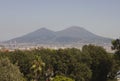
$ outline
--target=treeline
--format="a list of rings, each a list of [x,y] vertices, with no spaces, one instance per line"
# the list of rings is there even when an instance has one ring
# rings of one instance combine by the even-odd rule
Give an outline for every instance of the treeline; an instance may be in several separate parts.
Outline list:
[[[119,70],[120,64],[120,60],[116,54],[107,53],[106,50],[99,46],[89,45],[85,45],[81,50],[74,48],[59,49],[57,50],[51,49],[47,49],[41,48],[28,51],[23,51],[17,50],[13,52],[0,52],[0,81],[113,81],[115,76],[116,76],[116,72]]]

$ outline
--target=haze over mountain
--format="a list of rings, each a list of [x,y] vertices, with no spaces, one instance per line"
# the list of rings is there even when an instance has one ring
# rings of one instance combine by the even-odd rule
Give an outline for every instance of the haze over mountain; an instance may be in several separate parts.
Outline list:
[[[102,37],[94,34],[83,28],[81,27],[73,26],[71,27],[70,27],[66,29],[59,31],[56,32],[45,28],[42,28],[33,32],[27,34],[23,36],[15,38],[11,40],[10,40],[6,42],[10,42],[25,43],[33,43],[33,42],[37,44],[56,44],[56,43],[60,44],[64,44],[77,43],[110,43],[111,39],[109,38]]]

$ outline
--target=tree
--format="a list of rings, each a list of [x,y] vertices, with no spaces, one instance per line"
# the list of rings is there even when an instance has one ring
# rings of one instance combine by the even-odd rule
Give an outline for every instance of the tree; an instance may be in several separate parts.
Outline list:
[[[64,76],[57,76],[52,80],[55,81],[76,81],[72,79]]]
[[[25,81],[25,79],[24,79],[22,74],[17,66],[13,65],[8,58],[1,58],[0,61],[0,81]]]
[[[113,69],[111,71],[111,77],[110,75],[111,79],[115,79],[113,78],[117,75],[116,74],[120,69],[120,39],[116,39],[111,42],[112,44],[112,45],[111,49],[116,51],[115,52],[113,55],[114,56],[113,59],[114,57],[113,62],[114,62]]]
[[[80,50],[75,48],[70,49],[68,48],[66,49],[61,49],[57,50],[57,53],[55,54],[54,55],[52,58],[54,57],[54,59],[51,59],[52,61],[53,66],[55,75],[64,75],[72,78],[76,80],[77,81],[89,81],[91,78],[92,73],[90,69],[85,61],[83,63],[83,59],[81,59],[83,56]]]
[[[112,50],[115,50],[115,55],[116,53],[119,58],[120,56],[120,39],[115,39],[117,40],[113,40],[112,43],[112,48],[111,46]]]
[[[31,71],[31,76],[33,77],[32,80],[35,81],[39,81],[42,70],[45,65],[46,64],[42,61],[40,57],[36,56],[36,58],[32,63],[32,65],[30,69]]]
[[[103,49],[103,48],[99,46],[89,45],[85,45],[84,47],[83,45],[82,52],[83,52],[90,55],[91,57],[91,59],[92,63],[90,67],[92,71],[92,76],[91,81],[106,81],[107,80],[107,76],[111,70],[112,66],[111,58],[109,54],[104,50],[106,49]]]

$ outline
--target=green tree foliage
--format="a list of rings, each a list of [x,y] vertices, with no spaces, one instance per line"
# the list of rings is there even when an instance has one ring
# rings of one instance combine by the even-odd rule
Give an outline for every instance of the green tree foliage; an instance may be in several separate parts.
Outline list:
[[[58,49],[59,50],[47,49],[41,48],[28,51],[22,51],[18,50],[11,52],[0,52],[0,57],[3,58],[8,57],[12,63],[17,65],[18,67],[19,65],[20,72],[23,73],[27,81],[33,81],[31,80],[38,81],[51,81],[51,78],[54,78],[58,76],[67,77],[74,79],[76,81],[107,81],[108,77],[113,77],[114,72],[115,74],[114,68],[116,68],[116,65],[120,65],[116,61],[114,55],[112,54],[107,53],[102,47],[91,45],[84,45],[82,51],[78,49],[74,48]]]
[[[113,67],[111,71],[111,75],[110,78],[115,79],[113,78],[117,75],[116,74],[120,69],[120,39],[116,39],[112,41],[112,48],[111,46],[112,50],[115,50],[115,54],[112,56],[114,56],[113,59],[113,63],[114,63]]]
[[[29,81],[34,78],[33,77],[32,75],[34,74],[31,72],[31,68],[33,64],[33,62],[37,60],[38,58],[35,57],[38,55],[34,54],[34,51],[33,50],[29,51],[23,51],[17,50],[13,52],[1,52],[0,55],[1,59],[3,57],[8,57],[11,61],[12,63],[18,65],[20,70]]]
[[[120,39],[115,39],[117,40],[113,40],[112,43],[113,47],[112,45],[112,49],[116,51],[116,54],[120,54]]]
[[[31,68],[33,60],[35,60],[35,55],[30,51],[21,51],[17,50],[13,52],[9,55],[8,53],[10,59],[13,64],[17,64],[20,68],[20,70],[29,81],[31,78],[31,76],[29,76],[31,72],[30,68]]]
[[[9,59],[5,58],[1,58],[0,61],[0,81],[25,81],[25,78],[24,80],[23,76],[19,70],[19,68],[11,63]]]
[[[91,81],[106,81],[107,80],[107,76],[109,73],[112,67],[112,63],[111,58],[105,50],[105,49],[102,48],[102,47],[91,45],[85,45],[82,50],[83,52],[90,55],[92,59],[91,58],[92,62],[91,67],[90,67],[92,71],[92,76]]]
[[[68,76],[75,79],[77,81],[89,81],[91,77],[92,73],[89,67],[88,68],[89,60],[90,59],[86,59],[89,58],[90,57],[85,56],[87,55],[82,54],[82,52],[78,49],[73,48],[71,49],[64,49],[54,50],[46,49],[48,50],[42,49],[43,50],[38,50],[39,54],[37,54],[43,58],[42,60],[45,62],[46,66],[46,70],[49,70],[47,69],[51,70],[51,75],[52,73],[52,71],[54,75],[53,76],[57,75],[61,75]],[[50,77],[52,76],[50,75],[49,75]],[[84,57],[85,59],[83,59]]]
[[[72,79],[67,77],[61,76],[57,76],[51,81],[76,81]]]
[[[33,81],[39,81],[41,77],[42,70],[45,65],[45,63],[41,60],[40,56],[39,58],[37,55],[35,60],[33,60],[32,65],[30,69],[31,69],[31,76]]]
[[[115,39],[117,40],[113,40],[112,43],[112,48],[111,46],[112,50],[115,50],[115,55],[116,53],[118,58],[116,58],[120,60],[120,39]]]

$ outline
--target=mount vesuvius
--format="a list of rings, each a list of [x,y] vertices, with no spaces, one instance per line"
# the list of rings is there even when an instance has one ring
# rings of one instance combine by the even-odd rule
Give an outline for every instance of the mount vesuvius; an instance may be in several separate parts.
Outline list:
[[[64,44],[79,43],[77,42],[82,43],[110,43],[111,41],[111,39],[109,38],[107,38],[96,35],[89,31],[81,27],[75,26],[71,26],[73,27],[70,27],[66,29],[59,31],[56,32],[45,28],[41,28],[33,32],[27,34],[23,36],[12,39],[7,41],[8,42],[14,42],[16,41],[18,43],[33,43],[33,42],[37,44],[56,44],[56,43],[60,44]]]

